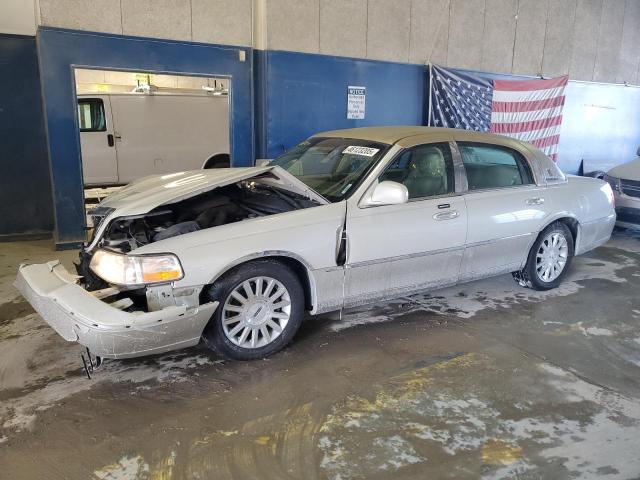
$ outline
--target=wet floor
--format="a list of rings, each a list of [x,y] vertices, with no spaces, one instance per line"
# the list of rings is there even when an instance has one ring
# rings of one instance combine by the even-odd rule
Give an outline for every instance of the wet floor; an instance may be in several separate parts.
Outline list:
[[[23,302],[11,285],[18,263],[49,260],[61,252],[51,252],[48,242],[0,244],[0,479],[366,479],[587,478],[632,479],[640,476],[640,234],[617,232],[606,246],[575,260],[569,278],[558,290],[542,293],[520,288],[509,275],[351,311],[308,320],[289,349],[266,360],[245,363],[223,361],[200,347],[141,360],[109,361],[88,381],[81,370],[80,347],[63,341]],[[70,265],[74,252],[62,252],[63,261]]]

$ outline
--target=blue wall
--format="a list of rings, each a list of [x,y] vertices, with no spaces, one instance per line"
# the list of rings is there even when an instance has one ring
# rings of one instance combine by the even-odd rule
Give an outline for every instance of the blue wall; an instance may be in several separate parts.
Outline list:
[[[44,127],[36,45],[35,38],[11,35],[0,35],[0,119],[0,177],[2,181],[0,185],[0,239],[10,239],[16,237],[49,235],[53,225],[53,217],[49,173],[49,166]]]
[[[231,77],[230,109],[231,113],[231,152],[233,165],[240,166],[253,164],[254,155],[253,140],[252,52],[250,48],[241,47],[247,53],[245,62],[240,61],[237,47],[169,41],[45,28],[38,30],[38,41],[51,168],[52,184],[55,207],[55,241],[59,247],[74,245],[84,240],[84,207],[80,149],[75,114],[75,90],[73,74],[73,67],[94,67],[107,69],[138,70],[162,73],[179,73],[201,75],[222,75]]]
[[[273,158],[314,133],[325,130],[376,125],[420,125],[424,123],[425,89],[425,66],[280,51],[256,52],[256,98],[258,102],[256,110],[256,130],[261,133],[257,139],[257,156],[263,158]],[[347,90],[348,86],[366,86],[366,114],[364,120],[347,120]]]

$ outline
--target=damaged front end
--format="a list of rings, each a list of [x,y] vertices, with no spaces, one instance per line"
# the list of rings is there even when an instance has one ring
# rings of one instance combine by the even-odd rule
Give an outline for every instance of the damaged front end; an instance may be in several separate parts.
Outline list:
[[[88,222],[92,238],[81,249],[76,267],[78,275],[72,275],[57,261],[41,264],[20,266],[15,285],[34,308],[64,339],[82,344],[96,356],[110,358],[126,358],[164,352],[198,344],[203,330],[217,307],[217,302],[208,302],[201,298],[202,285],[192,286],[186,281],[176,285],[182,279],[188,279],[177,255],[169,252],[139,254],[135,251],[141,247],[175,237],[228,224],[319,205],[324,201],[314,193],[306,194],[305,187],[286,177],[286,172],[275,175],[272,168],[230,169],[226,172],[185,172],[137,181],[111,196],[90,212]],[[282,188],[289,181],[289,188]]]

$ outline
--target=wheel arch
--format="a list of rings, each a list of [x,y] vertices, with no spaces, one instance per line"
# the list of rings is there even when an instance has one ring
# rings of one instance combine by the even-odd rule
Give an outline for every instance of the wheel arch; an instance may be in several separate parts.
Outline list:
[[[275,260],[289,267],[296,275],[300,281],[305,297],[305,309],[314,312],[317,304],[316,282],[310,265],[301,257],[295,253],[284,251],[265,251],[244,256],[228,264],[214,277],[203,287],[201,295],[207,290],[207,287],[212,285],[234,270],[245,264],[258,260],[266,259]]]
[[[522,267],[524,267],[528,257],[529,253],[535,242],[540,235],[547,227],[556,222],[561,222],[567,226],[572,234],[574,242],[574,254],[578,254],[578,244],[580,236],[580,222],[575,216],[569,213],[562,213],[554,216],[547,220],[539,230],[533,234],[526,250],[526,254],[522,262]]]

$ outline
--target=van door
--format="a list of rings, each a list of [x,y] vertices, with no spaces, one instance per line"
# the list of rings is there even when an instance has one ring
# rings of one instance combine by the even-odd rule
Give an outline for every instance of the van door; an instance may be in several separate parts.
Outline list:
[[[228,98],[199,95],[127,95],[111,95],[111,104],[116,125],[115,129],[118,164],[119,183],[127,183],[144,176],[190,170],[201,169],[206,161],[214,155],[229,152]]]
[[[118,179],[117,162],[117,155],[114,136],[110,102],[108,96],[98,96],[86,97],[78,97],[77,113],[80,136],[83,177],[85,185],[93,185],[117,183]]]

